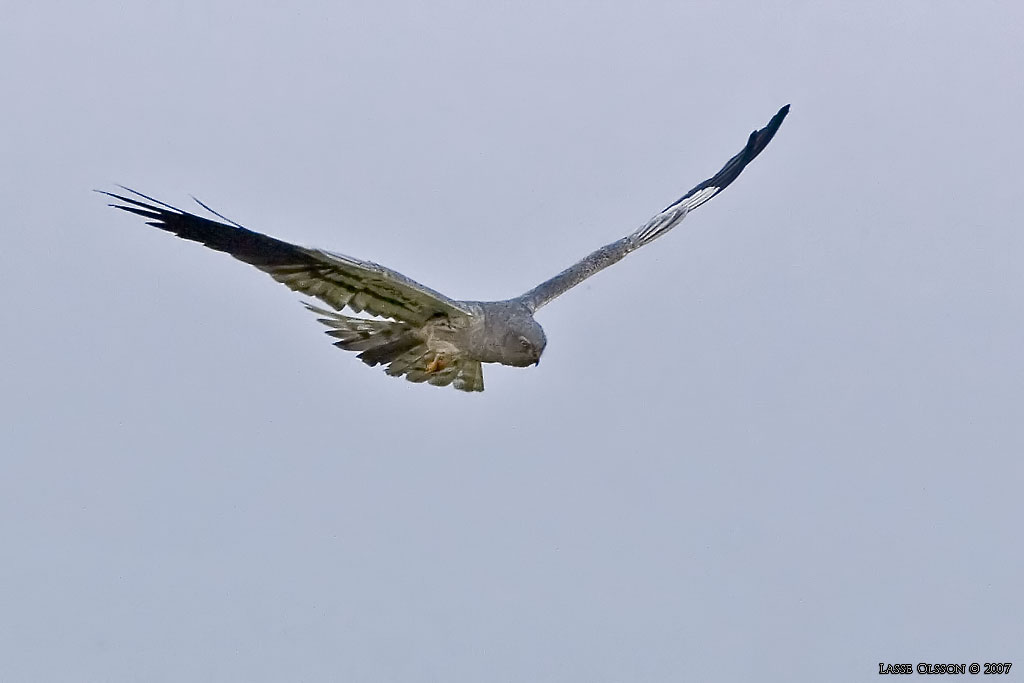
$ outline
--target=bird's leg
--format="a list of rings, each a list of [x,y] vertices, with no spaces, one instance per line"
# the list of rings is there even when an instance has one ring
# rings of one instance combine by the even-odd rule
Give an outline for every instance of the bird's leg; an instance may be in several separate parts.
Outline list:
[[[430,374],[441,371],[447,367],[449,363],[449,360],[444,352],[438,352],[427,366],[426,365],[425,371]]]

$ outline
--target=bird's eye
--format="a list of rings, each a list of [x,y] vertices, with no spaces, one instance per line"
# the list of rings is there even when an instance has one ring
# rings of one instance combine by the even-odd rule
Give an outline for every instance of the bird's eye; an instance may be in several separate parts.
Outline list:
[[[519,342],[522,349],[526,350],[531,349],[532,345],[529,340],[524,337],[520,337]]]

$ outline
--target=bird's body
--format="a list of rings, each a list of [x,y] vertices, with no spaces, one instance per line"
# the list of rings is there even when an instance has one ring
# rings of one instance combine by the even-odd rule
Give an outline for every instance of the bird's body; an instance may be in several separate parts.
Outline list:
[[[434,316],[418,327],[399,321],[371,320],[349,316],[307,304],[308,308],[319,316],[319,321],[331,328],[327,333],[339,340],[335,344],[345,350],[360,351],[359,358],[369,365],[387,365],[386,372],[391,375],[404,375],[413,382],[426,381],[436,385],[453,384],[456,388],[469,391],[483,391],[481,363],[496,363],[519,367],[538,364],[546,343],[544,332],[527,307],[518,300],[491,302],[458,301],[459,306],[470,312],[465,316]]]
[[[469,391],[483,391],[482,363],[497,363],[518,367],[537,365],[548,341],[533,315],[539,308],[577,284],[669,231],[692,210],[728,186],[770,141],[790,109],[787,104],[764,128],[751,134],[746,146],[717,173],[662,210],[632,234],[601,248],[544,283],[513,299],[489,302],[453,300],[383,266],[336,253],[294,245],[245,228],[226,219],[225,223],[194,215],[128,189],[136,198],[105,192],[121,203],[112,206],[148,218],[148,224],[229,254],[264,271],[292,289],[321,300],[333,310],[306,304],[326,327],[339,348],[359,352],[359,358],[369,365],[384,365],[388,375]],[[355,313],[368,312],[374,319],[342,314],[345,309]]]

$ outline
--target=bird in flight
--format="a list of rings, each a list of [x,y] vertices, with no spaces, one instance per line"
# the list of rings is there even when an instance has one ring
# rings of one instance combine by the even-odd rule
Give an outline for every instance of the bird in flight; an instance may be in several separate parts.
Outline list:
[[[672,229],[690,212],[725,189],[768,144],[790,110],[787,104],[762,129],[752,132],[744,148],[711,178],[703,181],[630,234],[599,249],[557,275],[515,298],[491,302],[454,300],[384,266],[326,250],[295,245],[242,227],[197,200],[200,205],[226,223],[192,214],[128,188],[121,188],[131,196],[102,191],[117,202],[110,206],[141,216],[152,226],[228,254],[263,271],[287,287],[319,300],[330,309],[306,303],[341,349],[358,352],[358,358],[370,366],[383,365],[388,375],[471,392],[484,390],[482,362],[522,367],[538,364],[547,342],[544,331],[534,318],[535,312],[558,296]],[[359,317],[342,314],[346,310],[357,314],[365,312],[375,317]]]

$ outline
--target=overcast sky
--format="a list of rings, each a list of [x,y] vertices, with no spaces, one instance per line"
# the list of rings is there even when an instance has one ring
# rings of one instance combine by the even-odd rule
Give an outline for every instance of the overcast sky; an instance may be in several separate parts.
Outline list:
[[[858,2],[854,3],[300,3],[7,3],[0,27],[0,194],[3,200],[0,480],[0,681],[318,681],[559,682],[871,680],[882,662],[1012,662],[1024,672],[1024,502],[1024,314],[1023,5],[1014,2]],[[735,184],[672,232],[539,312],[550,342],[540,368],[485,367],[487,391],[477,396],[393,379],[334,348],[294,294],[249,266],[147,227],[90,192],[120,183],[183,206],[193,194],[235,220],[278,237],[381,262],[458,299],[513,297],[639,224],[720,166],[786,102],[793,110],[772,143]]]

